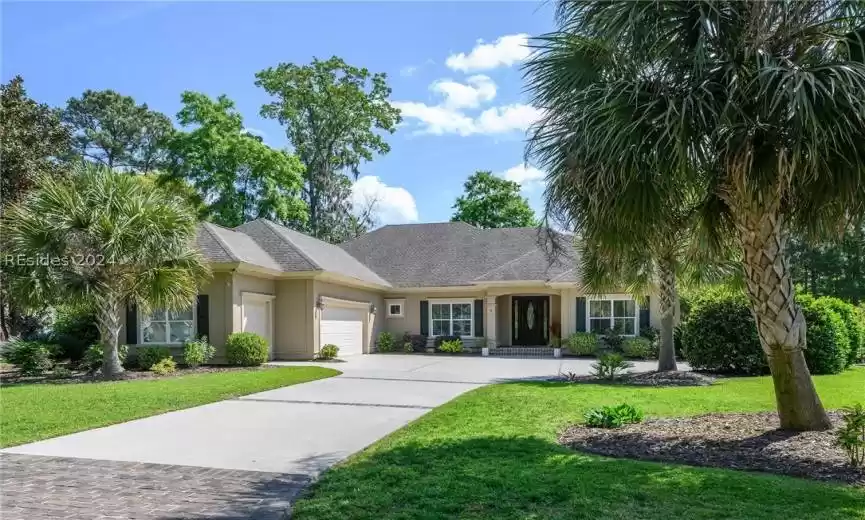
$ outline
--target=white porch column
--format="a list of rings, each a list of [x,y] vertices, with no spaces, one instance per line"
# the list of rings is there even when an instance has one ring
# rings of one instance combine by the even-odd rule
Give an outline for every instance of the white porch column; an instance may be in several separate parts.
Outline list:
[[[496,296],[486,296],[485,301],[486,317],[484,327],[485,327],[486,345],[487,349],[497,347],[496,334],[496,318],[497,314],[496,301]],[[488,350],[484,350],[484,355],[488,355]]]

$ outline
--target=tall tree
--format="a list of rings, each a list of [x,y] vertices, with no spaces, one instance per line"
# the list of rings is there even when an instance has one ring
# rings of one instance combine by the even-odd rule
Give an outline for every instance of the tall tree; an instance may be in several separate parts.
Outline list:
[[[267,218],[286,225],[301,226],[306,222],[307,209],[300,197],[303,166],[294,155],[267,146],[260,137],[245,132],[242,118],[231,100],[223,95],[214,100],[201,93],[187,91],[182,94],[183,107],[177,114],[178,123],[191,130],[176,132],[169,144],[171,155],[170,178],[187,182],[192,186],[205,206],[207,218],[221,225],[232,227],[257,218]]]
[[[69,155],[70,139],[69,131],[61,122],[55,111],[45,104],[41,104],[28,97],[21,77],[17,76],[0,87],[0,216],[4,213],[6,207],[18,200],[34,187],[39,177],[60,177],[66,174],[67,166],[62,159]],[[0,340],[4,340],[23,331],[26,320],[6,290],[5,270],[0,268]]]
[[[189,307],[209,273],[207,265],[194,245],[197,220],[184,201],[142,177],[118,174],[107,167],[81,162],[70,179],[47,178],[34,190],[7,211],[3,223],[10,253],[28,258],[46,257],[54,260],[27,266],[15,266],[11,275],[10,288],[19,299],[32,305],[50,305],[60,303],[87,305],[95,310],[104,354],[102,370],[104,376],[110,377],[123,371],[117,350],[121,319],[127,302],[135,302],[145,313],[154,308],[181,310]]]
[[[794,281],[803,285],[811,294],[833,296],[857,303],[865,300],[865,220],[858,222],[852,222],[846,228],[842,237],[817,240],[800,233],[792,235],[790,241],[790,249]]]
[[[150,110],[146,104],[137,105],[132,97],[122,95],[112,90],[95,91],[87,89],[80,98],[70,98],[62,114],[63,121],[69,124],[74,132],[73,143],[76,152],[87,159],[114,168],[134,172],[146,172],[164,167],[167,153],[167,141],[173,131],[170,119],[161,113]]]
[[[398,109],[391,106],[388,100],[391,92],[384,73],[371,73],[368,69],[350,66],[337,56],[324,61],[315,59],[308,66],[285,63],[258,72],[256,84],[275,97],[274,101],[263,106],[261,112],[264,117],[276,119],[285,126],[288,140],[305,167],[303,197],[309,207],[309,220],[305,230],[317,238],[337,242],[345,238],[345,229],[351,228],[350,180],[358,178],[361,162],[373,160],[374,154],[386,154],[391,150],[381,133],[393,133],[401,120]]]
[[[489,171],[476,171],[464,184],[464,194],[458,197],[453,207],[455,211],[451,218],[452,221],[462,221],[481,228],[525,227],[537,226],[537,220],[526,198],[520,196],[520,184],[495,176]]]
[[[688,2],[559,2],[556,14],[558,31],[540,38],[527,70],[534,102],[545,114],[532,133],[528,151],[551,177],[593,196],[592,206],[563,208],[596,237],[610,236],[611,229],[627,229],[627,234],[604,246],[646,249],[664,239],[672,213],[691,195],[700,200],[697,242],[712,247],[732,237],[738,242],[746,287],[762,345],[770,365],[782,428],[805,430],[831,428],[805,363],[806,323],[796,297],[787,248],[791,229],[834,230],[842,220],[865,212],[865,66],[862,61],[865,4],[841,0],[779,2],[704,0]],[[548,197],[547,205],[557,206],[561,201]]]

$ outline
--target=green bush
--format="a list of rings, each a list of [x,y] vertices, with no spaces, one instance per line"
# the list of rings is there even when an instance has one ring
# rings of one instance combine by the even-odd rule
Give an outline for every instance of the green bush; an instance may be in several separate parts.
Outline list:
[[[570,335],[567,339],[567,347],[570,352],[575,355],[595,355],[598,349],[598,338],[595,334],[584,332],[578,332]]]
[[[338,355],[339,347],[333,344],[327,344],[322,346],[319,352],[319,359],[329,360],[337,357]]]
[[[630,337],[625,340],[622,348],[624,356],[628,358],[643,359],[656,359],[658,356],[658,351],[657,344],[650,340],[644,337]]]
[[[168,358],[172,358],[172,356],[169,348],[164,346],[139,346],[136,350],[137,365],[144,370],[150,370],[152,366],[164,359]]]
[[[379,333],[377,342],[377,346],[378,352],[393,352],[395,348],[395,343],[393,335],[390,333],[385,331]]]
[[[439,347],[440,352],[453,353],[459,353],[463,351],[463,342],[459,339],[443,341]]]
[[[617,353],[609,353],[601,356],[597,362],[591,365],[593,370],[591,374],[597,378],[611,381],[617,378],[619,374],[625,370],[634,366],[633,364],[625,360],[623,356]]]
[[[845,325],[849,341],[849,346],[846,366],[850,366],[859,360],[865,347],[865,319],[855,306],[838,298],[830,297],[822,297],[818,299],[826,301],[833,310],[839,314]]]
[[[692,307],[687,319],[681,326],[680,337],[684,356],[693,369],[727,374],[746,375],[763,374],[769,372],[766,358],[761,346],[756,327],[748,302],[743,294],[720,290],[712,290],[700,294],[692,300]]]
[[[92,373],[100,370],[103,360],[103,349],[101,344],[95,344],[86,349],[78,365],[80,368]],[[128,355],[128,345],[118,345],[118,356],[122,364],[125,363]]]
[[[600,338],[601,345],[606,350],[613,352],[622,352],[623,345],[626,337],[622,335],[618,329],[608,329]]]
[[[51,369],[54,365],[53,359],[60,347],[56,345],[46,344],[41,342],[33,341],[13,340],[6,348],[3,354],[4,359],[18,368],[20,375],[25,376],[38,376]]]
[[[202,336],[200,339],[187,341],[184,346],[184,363],[188,366],[194,368],[202,364],[209,362],[215,355],[215,347],[209,344],[206,336]]]
[[[834,311],[830,302],[823,298],[814,299],[811,295],[803,294],[797,296],[797,301],[803,312],[807,326],[807,346],[804,353],[809,370],[813,374],[831,374],[840,373],[846,367],[850,348],[850,342],[844,322],[840,315]]]
[[[403,344],[403,352],[408,353],[413,353],[414,349],[413,345],[411,341],[405,341]]]
[[[446,342],[461,341],[461,336],[436,336],[433,343],[435,348],[440,348],[443,343]]]
[[[428,336],[419,334],[412,334],[409,332],[405,332],[403,336],[403,342],[411,343],[413,351],[420,352],[424,351],[426,347],[428,340]]]
[[[269,350],[266,340],[257,334],[250,332],[237,332],[229,335],[226,344],[226,354],[227,362],[232,365],[243,366],[257,366],[263,364],[268,360]]]
[[[82,359],[84,353],[90,346],[99,342],[100,336],[95,315],[92,311],[84,308],[69,306],[59,306],[56,311],[55,320],[49,337],[51,342],[61,346],[61,357],[69,359],[74,362]]]
[[[837,443],[847,452],[851,466],[856,467],[862,466],[865,461],[865,407],[860,402],[851,407],[843,410],[844,413],[843,418],[844,424],[837,434]]]
[[[164,358],[150,367],[150,371],[158,375],[167,375],[176,372],[176,364],[174,360],[170,358]]]
[[[588,410],[584,415],[585,423],[587,427],[602,428],[619,428],[625,424],[629,424],[642,422],[643,418],[643,413],[638,409],[628,404],[623,403],[615,406],[605,406]]]

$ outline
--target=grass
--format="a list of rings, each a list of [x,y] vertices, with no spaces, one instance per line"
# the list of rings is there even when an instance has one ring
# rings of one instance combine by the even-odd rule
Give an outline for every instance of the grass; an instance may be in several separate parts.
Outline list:
[[[315,367],[285,367],[259,370],[206,373],[163,379],[71,384],[40,384],[5,387],[0,387],[0,404],[2,408],[2,427],[0,431],[0,446],[11,446],[191,407],[261,391],[287,386],[338,375],[337,370]]]
[[[772,410],[775,402],[770,378],[728,379],[714,386],[698,388],[649,388],[551,383],[519,383],[490,386],[475,390],[435,410],[324,474],[308,495],[294,506],[296,520],[353,519],[422,519],[515,520],[620,518],[625,519],[782,519],[799,518],[820,519],[865,518],[865,490],[781,476],[598,457],[572,451],[556,444],[556,435],[568,424],[581,421],[583,412],[591,407],[628,401],[651,416],[702,414],[707,412]],[[839,375],[814,377],[825,406],[833,410],[865,399],[865,367]]]

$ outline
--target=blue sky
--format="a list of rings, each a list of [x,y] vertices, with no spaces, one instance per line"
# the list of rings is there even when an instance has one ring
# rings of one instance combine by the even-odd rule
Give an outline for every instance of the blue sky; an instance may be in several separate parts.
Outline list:
[[[2,2],[2,81],[21,74],[31,97],[58,107],[87,89],[114,89],[174,118],[180,107],[180,92],[193,89],[213,96],[225,94],[235,101],[250,131],[259,132],[271,146],[286,146],[284,131],[277,122],[262,119],[257,112],[269,97],[253,84],[255,72],[282,62],[304,63],[336,54],[352,64],[388,74],[393,102],[403,110],[404,124],[388,139],[393,151],[365,165],[355,191],[359,199],[372,192],[379,198],[382,223],[447,221],[467,175],[482,168],[520,182],[536,210],[540,208],[540,171],[522,166],[524,130],[538,115],[526,102],[519,66],[525,57],[524,36],[544,33],[552,28],[551,6],[532,2],[266,2],[256,3]]]

